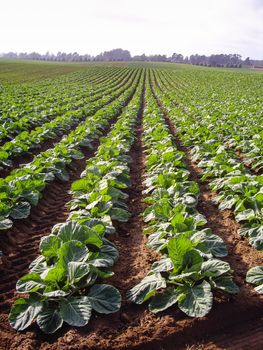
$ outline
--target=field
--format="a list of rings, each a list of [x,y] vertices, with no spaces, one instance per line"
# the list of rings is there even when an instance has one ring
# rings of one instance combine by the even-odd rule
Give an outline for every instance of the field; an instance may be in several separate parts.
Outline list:
[[[263,121],[263,72],[239,69],[233,70],[193,67],[184,65],[144,63],[49,63],[0,60],[0,235],[0,350],[151,349],[263,349],[263,343]]]

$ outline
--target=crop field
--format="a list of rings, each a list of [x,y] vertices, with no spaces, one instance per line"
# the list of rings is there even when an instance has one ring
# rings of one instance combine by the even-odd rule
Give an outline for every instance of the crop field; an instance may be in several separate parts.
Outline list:
[[[140,349],[144,350],[197,349],[263,349],[263,82],[263,72],[239,69],[233,70],[194,67],[169,63],[49,63],[0,60],[0,350],[104,350]]]

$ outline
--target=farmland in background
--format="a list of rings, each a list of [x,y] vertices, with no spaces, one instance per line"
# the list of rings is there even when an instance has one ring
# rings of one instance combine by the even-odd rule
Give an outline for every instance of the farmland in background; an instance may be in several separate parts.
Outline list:
[[[131,62],[51,63],[0,60],[0,273],[0,349],[213,349],[255,349],[263,348],[262,312],[263,305],[263,73],[258,71],[238,69],[233,70],[195,67],[170,63]]]

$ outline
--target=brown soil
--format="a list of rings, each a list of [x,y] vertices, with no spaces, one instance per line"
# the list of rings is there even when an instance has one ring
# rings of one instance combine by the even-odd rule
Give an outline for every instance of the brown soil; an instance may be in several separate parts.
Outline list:
[[[140,122],[141,116],[140,112],[137,130],[137,140],[130,153],[133,161],[131,165],[131,175],[132,185],[128,192],[129,196],[128,205],[132,215],[128,223],[122,224],[116,224],[117,232],[112,238],[120,251],[120,259],[114,268],[115,276],[111,279],[111,283],[121,290],[123,298],[123,305],[120,311],[112,315],[104,316],[94,315],[88,326],[81,328],[76,328],[64,326],[58,333],[52,336],[43,335],[35,326],[30,327],[28,331],[19,333],[11,329],[7,321],[7,314],[13,295],[14,286],[6,275],[4,293],[8,302],[0,319],[1,350],[31,350],[35,349],[46,350],[114,350],[135,349],[140,350],[211,349],[245,349],[258,350],[262,348],[262,324],[261,320],[263,308],[263,300],[251,288],[244,283],[242,278],[245,264],[256,263],[253,256],[249,261],[249,255],[242,251],[247,260],[243,261],[243,255],[234,249],[241,238],[234,235],[236,228],[229,227],[230,221],[223,224],[216,233],[222,235],[229,247],[229,261],[237,271],[235,278],[241,289],[241,293],[236,296],[226,296],[220,293],[216,295],[213,308],[208,316],[198,319],[192,319],[186,316],[175,307],[156,315],[150,313],[145,305],[139,306],[131,304],[125,298],[126,291],[140,280],[147,272],[152,261],[156,259],[156,255],[145,247],[145,239],[142,233],[143,223],[140,214],[144,208],[141,192],[143,188],[142,183],[144,169],[143,148],[141,141],[142,127]],[[214,224],[214,230],[224,217],[217,218],[220,213],[209,197],[202,194],[200,200],[199,210],[211,214],[212,218],[208,225]],[[14,272],[15,262],[9,270],[14,280],[21,275],[20,267]],[[193,178],[198,175],[191,168],[191,175]],[[201,194],[206,189],[201,188]],[[24,258],[22,253],[19,259]],[[34,242],[36,237],[31,237]],[[18,265],[21,260],[16,260]]]
[[[231,210],[220,211],[215,203],[216,193],[212,192],[208,182],[203,182],[199,181],[202,171],[191,159],[189,149],[182,145],[177,135],[175,127],[169,118],[170,117],[155,95],[159,106],[165,115],[165,119],[170,131],[174,137],[177,148],[185,153],[185,161],[190,172],[189,179],[198,182],[200,189],[200,195],[197,210],[206,217],[207,221],[206,227],[212,228],[213,233],[221,237],[228,246],[228,256],[224,260],[229,262],[234,271],[234,279],[240,288],[240,292],[237,296],[228,298],[230,302],[236,301],[242,305],[248,307],[246,312],[257,318],[256,314],[262,316],[263,308],[263,297],[258,295],[251,286],[245,283],[245,278],[247,270],[254,266],[262,264],[263,258],[263,254],[250,246],[247,239],[239,236],[238,231],[241,225],[235,221],[233,213]],[[242,322],[242,315],[239,315],[239,321]],[[257,321],[260,324],[259,318]]]
[[[222,350],[225,349],[238,350],[263,349],[263,330],[262,323],[263,325],[263,320],[261,317],[259,320],[253,321],[248,324],[244,324],[237,329],[229,329],[214,337],[207,342],[203,342],[198,344],[190,344],[189,342],[188,350],[204,350],[202,349],[211,350],[218,349]]]

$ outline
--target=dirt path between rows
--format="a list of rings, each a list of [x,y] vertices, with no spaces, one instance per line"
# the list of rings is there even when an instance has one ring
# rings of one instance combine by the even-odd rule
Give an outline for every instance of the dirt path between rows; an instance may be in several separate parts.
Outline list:
[[[123,304],[120,311],[111,315],[94,315],[91,321],[86,327],[78,328],[64,326],[56,335],[47,336],[39,332],[36,326],[31,326],[28,332],[18,333],[11,330],[6,321],[6,313],[1,319],[2,336],[3,340],[0,344],[0,350],[31,350],[35,349],[48,350],[149,350],[211,349],[212,350],[224,348],[222,341],[227,339],[218,338],[220,334],[228,334],[228,347],[231,340],[228,330],[238,333],[238,329],[242,330],[243,339],[250,341],[252,333],[254,338],[248,350],[260,350],[262,326],[259,322],[263,307],[262,301],[251,288],[243,283],[245,292],[239,296],[228,297],[218,294],[215,299],[213,309],[207,317],[196,319],[189,318],[175,307],[169,309],[156,315],[149,312],[146,305],[135,305],[128,302],[125,297],[127,290],[132,287],[147,273],[151,264],[156,258],[155,254],[146,248],[146,239],[143,235],[143,222],[140,215],[143,211],[145,206],[142,194],[143,186],[142,182],[145,169],[143,153],[144,149],[141,138],[143,131],[141,122],[143,115],[142,110],[145,104],[144,97],[138,118],[138,124],[136,129],[137,139],[131,150],[130,155],[132,159],[131,168],[131,177],[132,187],[126,192],[130,195],[127,203],[132,216],[126,224],[114,223],[118,232],[111,238],[117,246],[120,254],[119,260],[114,268],[115,276],[111,279],[111,283],[120,289],[123,299]],[[208,202],[209,208],[205,207],[203,211],[212,209],[213,203],[204,196],[203,205]],[[238,261],[239,255],[235,255],[230,251],[229,256],[233,257],[231,264],[237,259],[236,266],[241,266]],[[215,221],[219,213],[215,205],[215,213],[210,213]],[[223,228],[233,239],[227,225]],[[199,211],[202,211],[202,195],[201,193]],[[248,349],[240,343],[239,350]],[[249,323],[251,327],[244,328],[245,323]],[[192,180],[196,174],[191,170]],[[214,221],[216,225],[222,221],[220,217],[218,223]],[[250,296],[249,302],[246,293]],[[204,189],[200,189],[202,194]],[[235,277],[239,276],[238,272]],[[245,337],[246,333],[249,337]]]
[[[177,134],[176,129],[163,105],[155,94],[156,101],[164,114],[166,122],[172,135],[174,136],[175,144],[180,151],[184,152],[185,156],[184,160],[190,173],[189,179],[198,183],[200,190],[200,194],[197,209],[200,213],[206,217],[207,221],[206,227],[211,228],[214,234],[222,238],[227,245],[228,249],[228,256],[222,260],[229,262],[234,272],[234,279],[240,288],[240,293],[235,296],[224,296],[219,292],[216,302],[221,303],[220,309],[224,318],[221,323],[224,324],[228,315],[233,322],[232,331],[236,330],[249,320],[258,320],[256,325],[260,325],[260,318],[263,313],[263,297],[254,291],[253,287],[245,282],[246,273],[250,267],[262,264],[263,258],[263,254],[250,246],[247,239],[239,236],[238,231],[241,225],[235,221],[233,213],[231,210],[220,211],[215,203],[216,193],[212,192],[209,186],[209,182],[201,182],[200,177],[203,171],[191,160],[191,155],[188,148],[183,146]],[[263,335],[263,325],[261,322],[261,330]]]
[[[9,326],[7,318],[11,306],[16,297],[15,292],[15,285],[18,279],[28,271],[28,266],[35,258],[39,253],[38,247],[41,237],[50,234],[52,228],[55,224],[63,222],[67,219],[69,212],[66,205],[72,197],[68,193],[72,182],[78,179],[85,168],[86,160],[94,155],[99,145],[99,139],[92,142],[93,151],[82,149],[85,156],[82,160],[74,160],[71,164],[69,170],[70,179],[66,182],[61,182],[56,180],[48,184],[38,205],[32,209],[30,216],[24,220],[15,221],[13,228],[8,231],[1,237],[0,246],[5,255],[0,266],[0,309],[1,313],[0,320],[0,349],[9,349],[15,335],[18,343],[12,349],[17,349],[22,339],[27,343],[31,336],[32,332],[17,333]],[[117,116],[111,120],[101,136],[106,136],[119,117]],[[125,107],[131,101],[136,89],[133,94],[127,100]],[[34,334],[40,334],[33,325]],[[24,343],[19,349],[26,349]],[[32,345],[35,350],[39,346]]]

